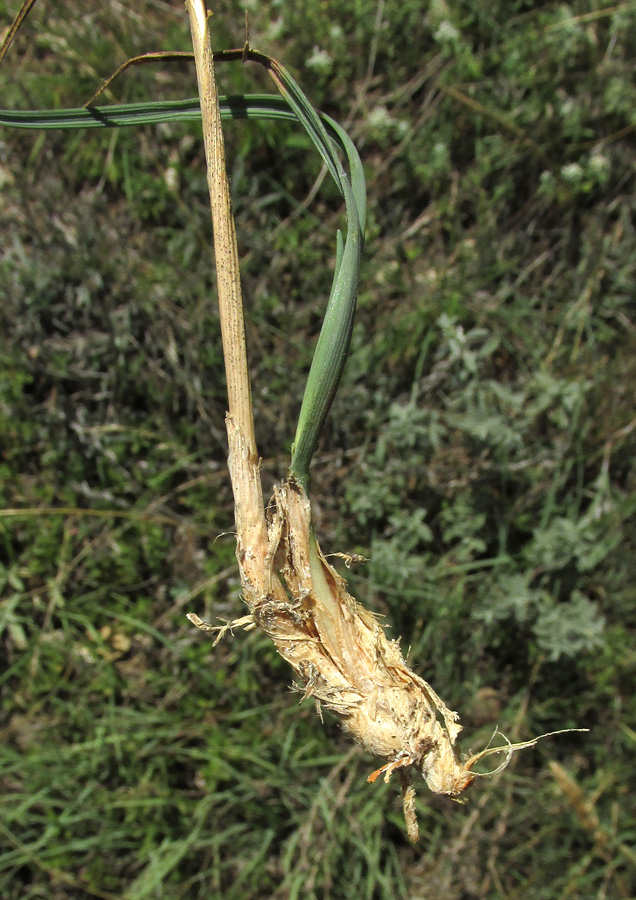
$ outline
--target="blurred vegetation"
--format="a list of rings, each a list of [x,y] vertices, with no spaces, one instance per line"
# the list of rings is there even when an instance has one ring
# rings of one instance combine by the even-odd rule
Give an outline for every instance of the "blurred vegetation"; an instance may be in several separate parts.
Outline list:
[[[5,898],[331,898],[626,898],[635,896],[636,626],[636,412],[636,262],[634,176],[636,2],[417,1],[249,1],[252,44],[288,64],[316,105],[347,126],[364,159],[369,187],[368,240],[352,353],[313,474],[312,495],[324,550],[358,552],[370,560],[347,576],[357,597],[382,615],[410,647],[414,666],[463,717],[465,750],[481,748],[498,726],[514,740],[562,727],[589,727],[591,733],[566,735],[519,755],[503,775],[476,784],[466,807],[419,791],[423,841],[416,849],[406,843],[396,787],[364,783],[375,764],[289,692],[290,673],[260,633],[231,637],[215,648],[184,619],[188,609],[212,619],[241,615],[224,432],[225,394],[210,248],[211,229],[199,127],[179,124],[107,133],[0,133],[0,322],[0,692],[0,895]],[[283,476],[311,351],[329,289],[341,204],[321,172],[299,128],[232,122],[226,130],[246,298],[258,436],[267,484]],[[151,49],[190,49],[182,1],[132,4],[90,0],[82,4],[37,4],[0,71],[2,108],[80,106],[125,58]],[[138,68],[112,85],[109,100],[192,97],[197,89],[189,64]],[[244,39],[242,6],[222,0],[214,5],[215,47],[241,46]],[[257,68],[234,65],[217,73],[226,93],[270,89]],[[8,24],[19,4],[2,2],[0,23]]]

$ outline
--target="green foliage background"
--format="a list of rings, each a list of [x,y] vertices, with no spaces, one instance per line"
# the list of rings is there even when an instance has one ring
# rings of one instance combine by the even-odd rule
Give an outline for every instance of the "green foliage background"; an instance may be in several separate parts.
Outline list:
[[[0,133],[0,444],[0,692],[0,896],[7,898],[403,898],[632,897],[636,892],[634,840],[636,497],[636,264],[634,178],[636,3],[429,2],[268,0],[250,4],[251,43],[289,66],[316,106],[347,126],[364,159],[369,191],[367,247],[351,358],[313,471],[312,494],[324,550],[360,553],[370,559],[348,576],[357,597],[383,616],[410,647],[413,665],[463,717],[466,750],[485,746],[496,724],[514,740],[563,727],[590,727],[520,754],[503,775],[477,782],[465,807],[419,791],[422,845],[407,844],[395,786],[365,784],[374,763],[288,691],[290,673],[260,633],[226,639],[216,649],[184,619],[189,609],[212,619],[242,614],[232,535],[233,513],[225,459],[225,397],[200,128],[177,124],[105,133]],[[284,475],[311,351],[329,289],[341,204],[320,168],[299,128],[231,122],[226,132],[245,289],[258,436],[267,485]],[[151,49],[190,49],[182,0],[133,3],[90,0],[80,5],[38,3],[0,71],[2,108],[80,106],[125,58]],[[114,84],[109,100],[192,97],[196,80],[189,64],[138,68]],[[215,47],[238,46],[244,41],[242,6],[222,0],[214,6]],[[262,72],[235,64],[218,72],[225,93],[270,90]],[[1,23],[8,24],[19,3],[0,3]]]

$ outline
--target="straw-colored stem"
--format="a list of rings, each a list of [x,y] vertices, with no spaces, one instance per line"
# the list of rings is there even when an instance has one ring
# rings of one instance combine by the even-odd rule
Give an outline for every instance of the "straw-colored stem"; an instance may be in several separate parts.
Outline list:
[[[258,459],[255,436],[247,358],[237,244],[225,163],[224,145],[221,128],[221,120],[208,27],[208,19],[203,0],[190,0],[186,3],[190,20],[202,114],[203,129],[213,225],[220,313],[230,415],[236,419],[253,459]]]
[[[259,460],[256,442],[251,398],[236,236],[226,172],[221,120],[208,27],[208,17],[203,0],[187,0],[186,5],[190,20],[199,91],[213,225],[219,307],[229,406],[228,429],[238,436],[241,448],[240,459],[230,460],[230,472],[233,486],[239,543],[242,543],[240,531],[244,529],[245,542],[261,549],[264,556],[267,541],[262,489],[258,469]]]

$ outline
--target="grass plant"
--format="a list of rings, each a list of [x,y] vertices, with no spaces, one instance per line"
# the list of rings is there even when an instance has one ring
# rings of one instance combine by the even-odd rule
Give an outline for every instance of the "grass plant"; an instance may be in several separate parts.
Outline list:
[[[334,724],[288,702],[288,671],[259,633],[220,643],[212,655],[182,615],[197,601],[208,618],[240,614],[223,440],[225,390],[218,318],[210,299],[207,198],[196,123],[43,135],[3,128],[0,136],[2,333],[2,588],[0,892],[5,897],[521,897],[631,897],[634,893],[634,544],[634,297],[632,5],[430,4],[342,4],[338,7],[265,4],[252,15],[252,42],[287,61],[318,107],[347,123],[364,159],[369,189],[367,253],[352,351],[313,469],[312,484],[322,542],[369,558],[350,575],[357,596],[388,617],[430,679],[483,746],[495,724],[519,740],[566,724],[593,728],[519,757],[504,776],[480,787],[465,807],[426,797],[417,804],[426,842],[416,851],[405,842],[389,786],[364,784],[371,760],[350,749]],[[228,127],[228,155],[244,282],[256,422],[265,482],[281,477],[322,311],[330,280],[327,268],[341,200],[327,182],[310,207],[321,170],[290,123],[251,123]],[[66,7],[36,6],[0,70],[3,108],[79,107],[123,60],[153,47],[189,49],[181,4],[149,4],[142,10],[88,2],[81,17]],[[110,87],[125,102],[191,97],[194,76],[184,63],[167,70],[146,68]],[[220,46],[241,44],[242,13],[229,3],[216,10]],[[226,93],[246,93],[246,72],[222,71]]]

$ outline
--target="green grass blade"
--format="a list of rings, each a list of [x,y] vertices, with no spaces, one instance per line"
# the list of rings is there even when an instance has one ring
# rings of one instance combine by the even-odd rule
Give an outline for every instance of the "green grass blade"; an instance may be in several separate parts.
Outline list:
[[[195,121],[201,118],[199,99],[195,98],[175,101],[160,101],[131,104],[116,104],[87,108],[18,111],[0,110],[0,125],[30,129],[62,129],[126,127],[175,121]],[[271,94],[244,95],[220,97],[221,114],[223,118],[248,119],[272,119],[297,120],[296,116],[283,99]]]
[[[349,180],[323,122],[291,75],[275,60],[267,58],[266,66],[270,74],[312,139],[345,199],[347,222],[347,235],[342,256],[338,251],[335,275],[328,303],[305,389],[292,450],[290,472],[307,488],[310,462],[317,447],[319,438],[341,378],[348,353],[354,320],[364,235],[364,211],[366,200],[363,169],[357,152],[343,130],[332,121],[331,127],[348,158],[355,183],[355,191]]]

